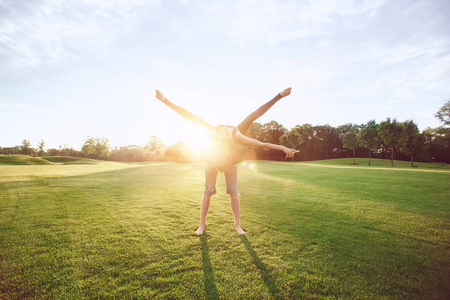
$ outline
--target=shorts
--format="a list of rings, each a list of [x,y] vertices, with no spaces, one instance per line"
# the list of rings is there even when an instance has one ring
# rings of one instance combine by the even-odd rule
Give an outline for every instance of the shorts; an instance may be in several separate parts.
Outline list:
[[[205,186],[204,195],[212,196],[212,195],[216,194],[216,182],[218,170],[213,166],[209,164],[206,164],[205,169]],[[237,191],[237,165],[232,165],[224,170],[224,174],[226,183],[226,193],[230,195],[240,195]]]

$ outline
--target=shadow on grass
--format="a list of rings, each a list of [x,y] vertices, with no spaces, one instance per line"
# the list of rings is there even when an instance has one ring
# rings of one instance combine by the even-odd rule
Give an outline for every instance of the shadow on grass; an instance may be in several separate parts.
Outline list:
[[[269,291],[274,299],[283,299],[281,292],[278,288],[273,279],[270,273],[265,266],[254,250],[252,246],[249,241],[245,235],[240,235],[241,241],[242,241],[252,258],[254,263],[258,269],[263,280]]]
[[[203,267],[204,279],[205,291],[206,299],[219,299],[215,283],[214,276],[209,254],[209,250],[207,238],[207,234],[205,233],[200,236],[202,255],[202,263]]]

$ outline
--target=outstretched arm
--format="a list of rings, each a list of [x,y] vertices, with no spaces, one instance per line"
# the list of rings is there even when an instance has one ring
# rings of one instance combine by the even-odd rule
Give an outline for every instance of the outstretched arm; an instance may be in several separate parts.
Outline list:
[[[238,131],[235,137],[237,142],[242,145],[247,147],[256,148],[260,148],[264,149],[273,150],[283,151],[286,155],[287,157],[292,158],[294,157],[295,153],[301,152],[299,150],[293,149],[288,148],[281,145],[278,145],[270,143],[264,143],[259,141],[255,139],[250,138],[244,135]]]
[[[156,98],[172,109],[183,117],[192,122],[210,131],[214,127],[209,124],[197,116],[185,109],[174,104],[167,99],[160,91],[156,90]]]
[[[241,133],[244,135],[254,121],[260,117],[266,112],[278,101],[284,97],[288,96],[291,92],[291,88],[287,88],[275,96],[274,98],[263,105],[249,115],[237,126]]]

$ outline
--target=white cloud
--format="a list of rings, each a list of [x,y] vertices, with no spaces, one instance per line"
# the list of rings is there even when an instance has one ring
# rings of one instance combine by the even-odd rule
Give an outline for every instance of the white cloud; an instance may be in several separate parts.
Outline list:
[[[266,0],[246,0],[244,1],[239,1],[235,8],[235,15],[232,22],[231,31],[240,41],[248,43],[257,40],[263,40],[271,44],[275,44],[281,41],[288,40],[294,40],[302,38],[317,36],[326,36],[332,33],[338,22],[346,22],[347,18],[374,16],[377,10],[385,0],[375,1],[357,1],[353,0],[343,1],[333,1],[329,0],[319,1],[288,1]]]
[[[2,56],[0,67],[4,72],[14,70],[14,68],[34,67],[45,64],[56,65],[75,58],[81,52],[97,52],[102,53],[106,47],[124,33],[133,29],[136,24],[139,14],[145,12],[141,7],[150,3],[149,1],[139,0],[126,1],[122,0],[106,1],[93,1],[89,0],[79,1],[43,0],[39,1],[4,1],[0,3],[0,52]],[[157,5],[161,1],[152,1],[151,4]]]

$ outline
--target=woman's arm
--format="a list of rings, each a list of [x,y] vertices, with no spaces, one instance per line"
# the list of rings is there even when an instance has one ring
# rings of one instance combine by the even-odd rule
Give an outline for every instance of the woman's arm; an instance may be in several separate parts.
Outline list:
[[[199,117],[185,109],[174,104],[167,99],[160,91],[156,90],[156,98],[172,109],[183,117],[192,122],[210,131],[213,127]]]
[[[244,135],[238,131],[235,136],[236,141],[240,144],[247,147],[256,148],[261,148],[265,149],[283,151],[286,155],[286,156],[290,158],[294,157],[295,153],[301,152],[299,150],[293,149],[288,148],[281,145],[278,145],[270,143],[264,143],[259,141],[255,139],[250,138]]]

